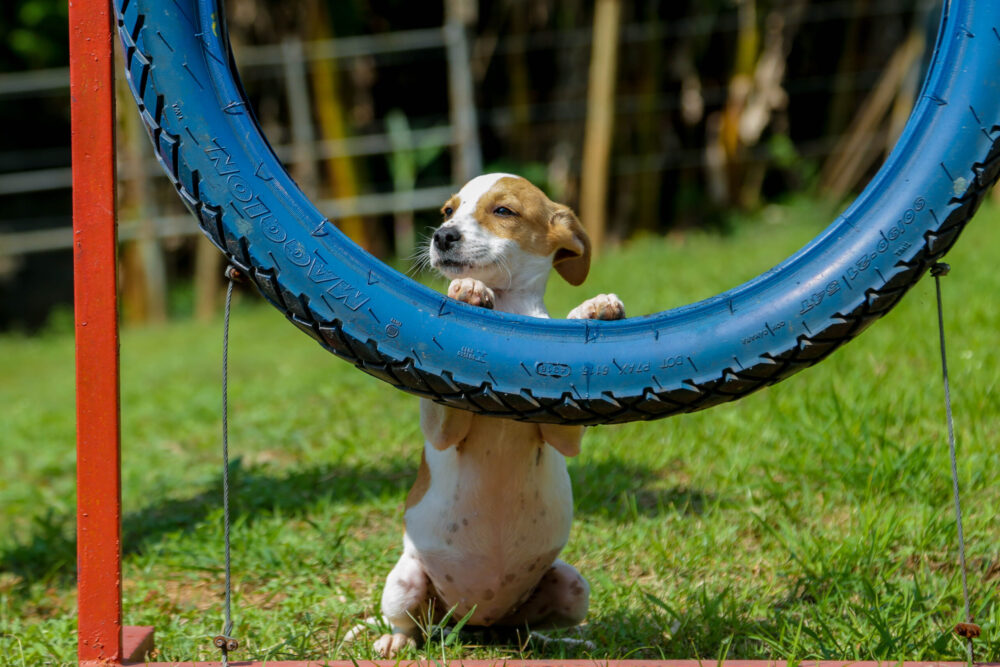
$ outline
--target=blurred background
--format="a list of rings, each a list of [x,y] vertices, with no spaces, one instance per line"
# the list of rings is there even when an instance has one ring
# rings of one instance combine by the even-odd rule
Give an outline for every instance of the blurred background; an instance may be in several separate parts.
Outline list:
[[[529,177],[554,199],[573,205],[600,245],[637,241],[645,235],[680,235],[697,228],[726,233],[773,202],[796,197],[839,204],[861,189],[894,144],[912,107],[933,45],[940,8],[934,0],[450,0],[417,3],[399,0],[228,0],[228,22],[239,70],[266,136],[304,192],[358,244],[406,271],[444,200],[470,177],[485,171],[510,171]],[[72,279],[67,23],[66,0],[5,0],[0,6],[0,223],[0,331],[35,331],[71,323]],[[118,120],[122,309],[125,322],[158,322],[180,316],[212,317],[220,307],[221,257],[202,237],[152,157],[148,138],[122,82],[118,82]],[[815,220],[817,232],[830,220]]]

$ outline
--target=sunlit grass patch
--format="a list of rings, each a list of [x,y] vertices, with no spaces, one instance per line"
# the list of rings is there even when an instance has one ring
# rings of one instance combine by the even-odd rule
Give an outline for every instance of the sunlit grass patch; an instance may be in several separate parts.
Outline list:
[[[468,657],[962,659],[963,647],[949,630],[962,616],[932,281],[923,281],[890,316],[817,367],[743,401],[662,421],[590,429],[581,456],[571,461],[577,516],[564,554],[592,583],[591,614],[580,635],[597,648],[528,641],[503,643],[473,632],[433,638],[413,655],[430,659]],[[272,310],[244,296],[234,312],[230,367],[235,607],[241,659],[372,658],[370,642],[341,646],[345,631],[377,610],[382,582],[401,550],[402,501],[415,473],[421,441],[415,400],[331,357]],[[163,327],[127,330],[123,336],[123,472],[126,623],[156,625],[160,659],[215,659],[209,638],[221,629],[220,325],[180,321]],[[55,333],[40,338],[0,338],[4,473],[0,483],[0,664],[70,663],[75,658],[73,341]],[[997,209],[987,207],[947,258],[954,267],[944,286],[974,613],[984,630],[977,658],[999,660],[998,618],[1000,463],[996,333],[1000,328]],[[815,235],[826,216],[800,201],[739,225],[733,235],[638,239],[603,255],[581,289],[551,280],[549,309],[559,316],[593,292],[617,292],[633,315],[703,299],[772,267]]]

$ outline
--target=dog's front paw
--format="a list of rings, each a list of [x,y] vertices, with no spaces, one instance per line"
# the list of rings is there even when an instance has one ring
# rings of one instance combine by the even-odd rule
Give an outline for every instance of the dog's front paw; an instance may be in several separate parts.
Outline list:
[[[448,296],[452,298],[470,305],[483,307],[489,309],[493,309],[494,305],[495,297],[493,290],[477,279],[471,278],[460,278],[452,281],[448,290]]]
[[[398,633],[387,634],[383,635],[373,643],[373,647],[378,654],[383,658],[390,659],[394,658],[408,646],[416,646],[415,640],[406,634]]]
[[[614,294],[601,294],[585,301],[567,314],[567,319],[586,319],[609,320],[625,319],[625,310],[623,302]]]

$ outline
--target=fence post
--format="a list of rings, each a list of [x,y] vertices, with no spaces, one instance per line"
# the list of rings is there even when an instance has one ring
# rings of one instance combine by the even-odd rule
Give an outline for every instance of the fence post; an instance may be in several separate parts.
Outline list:
[[[148,164],[151,157],[150,144],[131,99],[131,95],[123,75],[116,76],[116,105],[120,105],[118,118],[121,143],[118,147],[118,157],[122,159],[123,170],[130,176],[120,188],[119,211],[123,220],[135,220],[135,235],[132,240],[123,244],[121,262],[124,277],[121,297],[124,322],[150,322],[160,324],[167,320],[167,280],[163,252],[156,225],[157,211]],[[116,45],[115,58],[121,57],[121,46]]]
[[[445,0],[445,24],[444,29],[448,70],[451,124],[454,129],[455,147],[453,162],[453,178],[461,184],[480,174],[483,167],[478,131],[478,119],[474,96],[473,79],[470,63],[470,52],[466,30],[475,19],[477,8],[475,0]]]
[[[286,95],[290,117],[292,140],[292,164],[291,169],[296,182],[309,197],[316,197],[318,193],[318,171],[316,150],[316,141],[311,114],[312,106],[308,82],[308,69],[302,42],[297,39],[286,39],[281,43],[282,61]]]

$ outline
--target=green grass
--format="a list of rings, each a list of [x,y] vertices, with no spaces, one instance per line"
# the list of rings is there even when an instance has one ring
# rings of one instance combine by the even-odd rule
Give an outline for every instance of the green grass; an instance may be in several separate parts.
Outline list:
[[[597,644],[597,650],[497,643],[473,632],[431,641],[416,654],[430,659],[492,657],[879,659],[962,659],[964,646],[949,632],[962,608],[938,355],[933,283],[926,279],[883,321],[816,368],[737,403],[665,421],[591,429],[570,469],[576,496],[576,521],[564,556],[592,582],[591,613],[581,634]],[[372,658],[370,642],[340,647],[342,632],[377,609],[381,587],[401,548],[402,502],[419,458],[418,402],[334,359],[270,309],[245,296],[234,312],[231,351],[231,450],[233,455],[235,620],[241,659]],[[125,623],[155,625],[160,660],[216,659],[208,638],[221,629],[221,569],[219,427],[220,325],[182,321],[160,328],[126,330],[122,337],[125,595]],[[0,665],[63,664],[75,659],[73,342],[63,333],[34,338],[0,337],[0,421],[3,437],[0,489]],[[948,257],[954,269],[944,284],[974,616],[983,627],[977,658],[1000,661],[1000,523],[998,349],[1000,275],[993,268],[1000,251],[1000,210],[987,206]],[[616,291],[634,315],[679,305],[732,286],[775,264],[815,235],[829,215],[801,204],[771,207],[726,238],[696,235],[636,241],[599,259],[586,286],[575,289],[552,281],[549,306],[557,314],[598,291]]]

